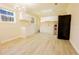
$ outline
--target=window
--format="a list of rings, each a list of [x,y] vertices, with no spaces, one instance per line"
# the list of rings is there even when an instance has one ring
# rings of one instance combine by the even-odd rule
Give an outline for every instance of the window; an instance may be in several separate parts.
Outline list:
[[[1,9],[0,10],[0,22],[5,22],[14,23],[15,21],[15,14],[14,13],[7,10]]]

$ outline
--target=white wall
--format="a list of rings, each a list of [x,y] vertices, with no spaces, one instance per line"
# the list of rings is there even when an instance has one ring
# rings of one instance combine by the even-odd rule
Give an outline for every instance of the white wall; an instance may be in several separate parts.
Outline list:
[[[25,27],[21,27],[21,36],[23,37],[27,37],[35,33],[35,24],[29,24],[29,25]]]
[[[54,27],[54,23],[51,25],[48,24],[50,23],[44,22],[42,24],[41,22],[40,28],[40,32],[44,33],[53,34],[54,33],[54,29],[53,31],[54,28],[53,25]]]
[[[1,23],[0,21],[0,41],[3,42],[10,40],[15,39],[15,38],[20,36],[20,28],[18,27],[21,27],[17,24],[7,23]]]
[[[15,13],[16,17],[15,16],[16,20],[16,23],[10,23],[4,22],[0,22],[0,41],[1,43],[9,40],[15,39],[15,38],[20,36],[20,26],[18,20],[19,20],[18,17],[18,13],[20,12],[16,12],[19,10],[16,9],[15,11],[13,8],[14,4],[6,4],[2,3],[1,5],[0,3],[0,8],[2,8],[10,11]]]
[[[56,35],[55,33],[57,32],[57,30],[55,31],[54,29],[54,25],[58,23],[58,21],[48,21],[44,22],[41,22],[40,28],[40,32],[49,34]]]
[[[44,17],[41,17],[41,22],[50,21],[58,21],[58,16],[48,16]]]
[[[40,28],[40,32],[51,34],[54,34],[54,25],[57,24],[58,20],[58,16],[44,16],[46,17],[41,17],[41,22],[40,20],[41,23]]]
[[[69,10],[67,10],[69,14],[70,12],[71,16],[72,14],[71,25],[70,38],[70,41],[71,43],[78,53],[79,53],[79,4],[71,4],[68,9]]]

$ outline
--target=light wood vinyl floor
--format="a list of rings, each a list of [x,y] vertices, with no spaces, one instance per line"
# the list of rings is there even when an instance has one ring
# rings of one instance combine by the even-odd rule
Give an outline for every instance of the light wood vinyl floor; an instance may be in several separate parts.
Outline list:
[[[73,47],[71,45],[69,41],[67,40],[61,40],[57,39],[54,37],[52,36],[54,35],[42,33],[38,33],[34,35],[27,38],[18,38],[5,43],[1,44],[0,50],[0,54],[3,55],[19,55],[17,54],[22,55],[26,55],[24,54],[29,55],[73,55],[77,54]]]

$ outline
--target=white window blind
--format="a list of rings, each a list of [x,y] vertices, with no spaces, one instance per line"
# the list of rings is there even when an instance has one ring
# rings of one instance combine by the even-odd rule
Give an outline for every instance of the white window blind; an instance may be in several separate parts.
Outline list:
[[[4,9],[0,9],[0,22],[5,22],[14,23],[16,21],[15,18],[15,14],[14,13]]]

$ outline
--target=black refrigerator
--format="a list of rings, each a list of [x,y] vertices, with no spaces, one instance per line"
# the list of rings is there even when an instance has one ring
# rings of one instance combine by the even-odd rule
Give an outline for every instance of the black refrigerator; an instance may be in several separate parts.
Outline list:
[[[58,18],[58,39],[60,39],[69,40],[70,34],[70,29],[71,19],[71,15],[59,15]]]

